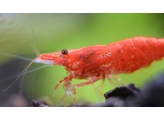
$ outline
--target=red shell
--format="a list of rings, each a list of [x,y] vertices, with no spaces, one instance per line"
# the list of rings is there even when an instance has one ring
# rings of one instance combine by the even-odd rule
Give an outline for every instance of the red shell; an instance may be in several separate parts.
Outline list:
[[[151,38],[145,37],[133,37],[135,38],[131,38],[127,39],[107,45],[99,45],[91,46],[73,50],[69,50],[67,54],[62,54],[61,52],[44,54],[43,54],[38,57],[42,60],[52,60],[54,61],[54,65],[57,65],[56,64],[65,66],[67,71],[71,72],[73,77],[76,78],[85,78],[93,76],[102,76],[113,73],[115,74],[120,73],[130,73],[140,68],[145,67],[150,65],[153,61],[161,59],[164,55],[164,39]]]

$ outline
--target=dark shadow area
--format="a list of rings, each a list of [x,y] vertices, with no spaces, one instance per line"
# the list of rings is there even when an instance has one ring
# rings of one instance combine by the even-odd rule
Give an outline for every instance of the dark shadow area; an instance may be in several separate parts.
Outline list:
[[[164,107],[164,73],[162,73],[158,75],[153,79],[151,80],[146,84],[143,89],[136,88],[134,84],[130,84],[126,86],[124,86],[116,87],[116,88],[105,93],[104,96],[106,100],[104,103],[92,104],[86,102],[79,104],[70,105],[69,107]],[[35,100],[34,101],[33,99],[32,104],[34,107],[45,107],[49,106],[48,103],[43,102]]]

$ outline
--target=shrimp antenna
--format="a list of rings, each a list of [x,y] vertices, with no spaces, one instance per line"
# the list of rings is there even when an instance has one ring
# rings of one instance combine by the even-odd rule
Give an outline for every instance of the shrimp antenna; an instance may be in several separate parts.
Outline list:
[[[38,44],[34,35],[34,33],[32,25],[30,19],[29,14],[27,14],[28,18],[28,21],[32,34],[36,47],[35,52],[37,55],[40,55],[40,51],[39,50]]]
[[[3,92],[7,91],[19,78],[24,74],[22,73],[25,73],[35,60],[35,59],[31,61],[27,66],[20,74],[8,87],[1,92]]]
[[[35,52],[38,57],[40,54],[40,52],[38,48],[35,48]]]
[[[34,58],[27,66],[19,75],[7,88],[2,91],[3,92],[7,91],[21,76],[25,73],[26,73],[28,69],[32,64],[35,60]],[[30,19],[29,14],[27,14],[28,21],[32,34],[36,47],[35,52],[37,55],[40,55],[40,53],[36,39],[34,35],[33,27],[32,27]],[[23,76],[23,78],[24,78],[24,77]]]
[[[7,55],[11,57],[16,57],[20,59],[27,60],[25,61],[30,61],[30,63],[33,59],[25,57],[11,53],[1,50],[0,49],[0,53],[6,55]]]
[[[5,82],[8,81],[9,81],[14,78],[18,76],[17,75],[21,74],[19,73],[18,73],[11,75],[12,76],[5,78],[7,77],[3,78],[1,79],[6,81],[1,81],[0,84]],[[28,74],[32,72],[35,72],[36,71],[47,67],[51,65],[45,65],[40,67],[39,67],[35,69],[29,70],[25,73]]]

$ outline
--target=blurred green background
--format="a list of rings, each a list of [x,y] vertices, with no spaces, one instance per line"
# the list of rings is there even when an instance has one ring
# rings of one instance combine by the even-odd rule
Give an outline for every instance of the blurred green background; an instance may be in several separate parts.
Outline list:
[[[14,80],[13,75],[15,71],[12,73],[7,73],[9,72],[4,70],[7,69],[12,70],[17,69],[15,76],[19,75],[30,61],[24,60],[19,61],[14,63],[14,65],[18,64],[20,66],[7,66],[10,62],[18,58],[5,53],[6,52],[11,53],[25,57],[33,59],[36,57],[35,50],[38,45],[39,52],[44,53],[60,51],[64,48],[69,49],[74,49],[83,47],[88,46],[100,44],[108,44],[112,42],[123,40],[123,39],[138,36],[144,36],[151,37],[164,38],[164,14],[159,14],[129,13],[123,14],[123,13],[83,14],[29,14],[0,14],[0,45],[1,55],[0,62],[1,66],[6,65],[5,69],[0,68],[1,73],[6,73],[3,75],[1,75],[0,86],[1,86],[0,91],[4,89],[11,84]],[[19,90],[23,90],[23,95],[30,100],[41,98],[46,96],[55,104],[57,104],[64,94],[62,83],[59,87],[54,96],[53,95],[53,90],[56,83],[60,80],[64,78],[67,74],[64,67],[58,66],[51,66],[28,74],[26,74],[24,78],[21,77],[19,81],[22,85],[19,85]],[[164,69],[164,61],[161,60],[153,63],[152,65],[146,68],[140,69],[133,73],[129,74],[121,74],[117,76],[126,83],[133,83],[139,87],[142,87],[148,79],[154,77],[152,76],[156,74]],[[106,100],[102,97],[95,93],[92,86],[86,86],[77,89],[77,101],[88,101],[94,103]],[[106,81],[102,91],[104,93],[115,87],[111,85]],[[72,97],[70,96],[63,101],[62,105],[67,105],[72,101]],[[43,64],[38,64],[34,63],[29,69],[30,70],[43,66]],[[86,80],[73,79],[72,82],[75,83],[79,83]],[[7,97],[7,91],[10,91],[10,88],[1,95],[1,100],[3,95],[5,92]],[[101,81],[95,83],[95,85],[99,85]],[[7,81],[8,85],[4,85]]]

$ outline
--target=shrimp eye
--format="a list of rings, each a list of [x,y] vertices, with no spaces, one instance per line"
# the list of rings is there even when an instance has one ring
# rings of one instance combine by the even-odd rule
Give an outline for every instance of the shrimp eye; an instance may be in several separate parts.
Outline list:
[[[68,54],[68,50],[66,49],[64,49],[60,52],[64,55]]]

